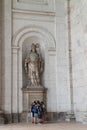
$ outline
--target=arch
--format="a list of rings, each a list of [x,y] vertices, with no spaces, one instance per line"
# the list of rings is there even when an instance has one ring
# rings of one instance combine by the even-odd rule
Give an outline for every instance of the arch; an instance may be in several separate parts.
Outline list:
[[[45,41],[44,43],[46,47],[48,47],[49,50],[50,48],[55,49],[56,47],[56,43],[54,38],[52,34],[53,33],[51,33],[46,29],[42,27],[33,25],[30,26],[28,26],[21,29],[17,32],[16,33],[13,37],[13,42],[12,46],[14,47],[18,47],[22,45],[19,44],[22,43],[18,41],[22,40],[22,42],[24,38],[25,39],[27,37],[33,36],[37,36],[41,38]]]
[[[50,52],[54,53],[54,50],[56,50],[56,43],[54,38],[52,34],[46,29],[41,27],[35,26],[32,25],[32,26],[25,27],[21,29],[17,32],[15,34],[13,37],[12,46],[12,87],[13,95],[14,95],[12,100],[13,100],[14,104],[13,102],[13,107],[12,109],[14,114],[16,112],[21,113],[23,109],[23,103],[22,99],[23,97],[21,89],[23,86],[23,77],[22,60],[22,46],[25,40],[30,37],[35,36],[43,40],[45,42],[43,42],[46,49],[45,50],[45,62],[46,60],[45,65],[45,73],[46,75],[49,74],[49,69],[48,69],[50,65],[49,64],[48,56],[49,54],[50,53],[46,52],[50,50]],[[15,97],[15,101],[14,99]],[[45,77],[46,79],[46,76]]]

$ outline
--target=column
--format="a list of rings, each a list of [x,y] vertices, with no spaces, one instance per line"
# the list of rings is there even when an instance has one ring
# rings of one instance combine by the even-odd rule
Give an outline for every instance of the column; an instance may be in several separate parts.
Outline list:
[[[3,85],[4,91],[3,100],[4,106],[3,106],[5,114],[7,115],[8,120],[10,120],[9,118],[11,117],[9,116],[11,113],[11,82],[12,80],[11,75],[12,77],[11,72],[11,37],[12,33],[11,22],[11,0],[3,0],[3,4],[4,8],[3,13],[4,11],[4,15],[3,28],[4,26],[3,32],[4,48],[4,54],[3,59],[4,57],[3,61],[4,59],[3,63],[4,61],[3,72],[4,72],[3,81],[4,85],[3,83],[4,87]]]
[[[12,116],[13,114],[12,118],[13,122],[17,122],[18,120],[18,48],[14,47],[12,49]]]

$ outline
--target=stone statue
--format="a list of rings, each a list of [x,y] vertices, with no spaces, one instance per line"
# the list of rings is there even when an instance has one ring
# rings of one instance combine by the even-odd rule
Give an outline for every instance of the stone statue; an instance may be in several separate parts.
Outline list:
[[[41,74],[43,71],[43,62],[40,52],[40,48],[39,44],[32,44],[31,46],[31,50],[29,54],[29,56],[28,54],[26,58],[25,59],[25,70],[28,76],[30,85],[32,87],[36,87],[40,86],[40,78]]]

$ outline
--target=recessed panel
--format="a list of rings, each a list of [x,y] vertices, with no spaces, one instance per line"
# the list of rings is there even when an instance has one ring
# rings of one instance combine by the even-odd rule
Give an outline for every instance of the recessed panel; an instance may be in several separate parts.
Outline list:
[[[55,10],[55,5],[54,7],[55,1],[56,0],[13,0],[13,9],[17,9],[18,11],[18,9],[23,10],[32,11],[36,11],[49,12],[54,12]]]
[[[47,4],[48,2],[48,0],[18,0],[18,2],[26,3],[37,4]]]

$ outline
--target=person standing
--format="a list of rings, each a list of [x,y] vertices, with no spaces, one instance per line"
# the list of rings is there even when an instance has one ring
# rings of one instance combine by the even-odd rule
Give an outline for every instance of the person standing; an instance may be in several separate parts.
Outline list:
[[[46,118],[46,107],[43,101],[42,100],[41,104],[43,112],[42,113],[42,121],[44,122]]]
[[[37,124],[38,122],[38,106],[36,101],[34,101],[33,111],[34,113],[34,123]]]
[[[34,123],[34,109],[33,111],[35,103],[33,102],[32,101],[31,108],[31,122]]]

